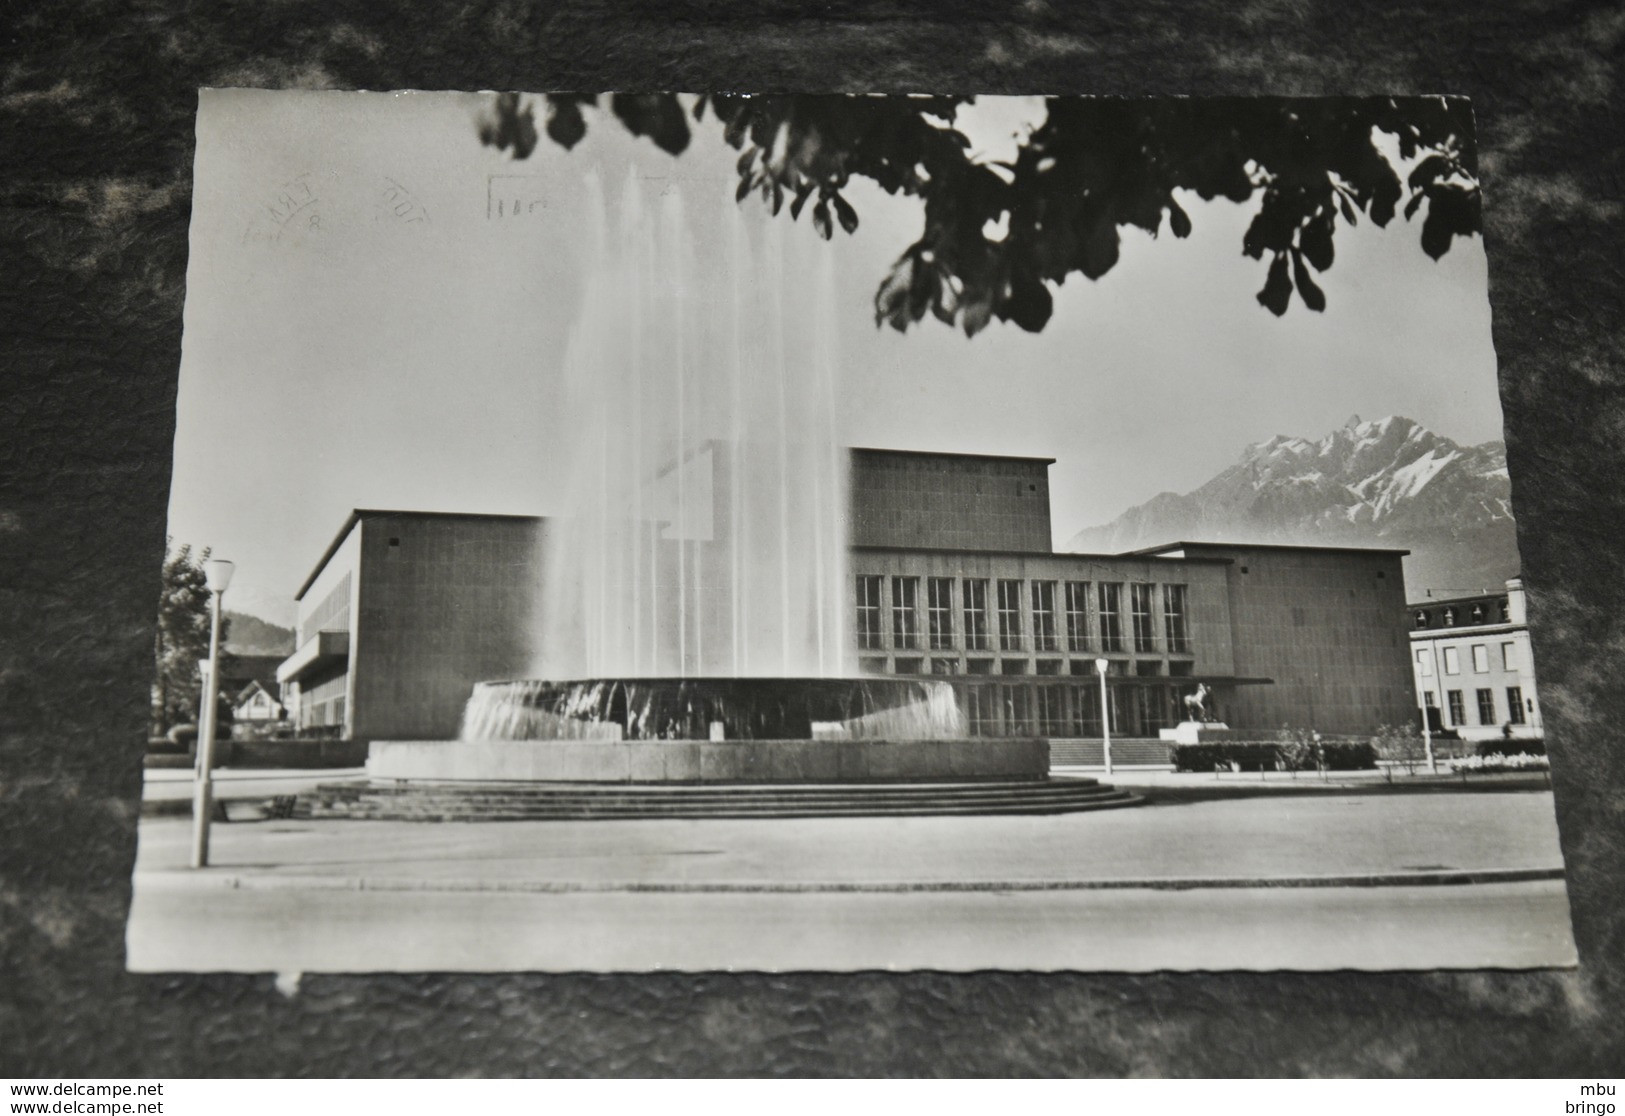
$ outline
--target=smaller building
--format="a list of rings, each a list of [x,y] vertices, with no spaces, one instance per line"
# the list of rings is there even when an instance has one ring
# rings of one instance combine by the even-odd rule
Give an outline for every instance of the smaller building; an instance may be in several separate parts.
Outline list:
[[[233,721],[237,724],[253,724],[260,725],[282,721],[285,709],[280,701],[263,685],[257,680],[252,680],[236,694],[233,700]]]
[[[1470,742],[1500,738],[1537,739],[1544,737],[1527,623],[1526,598],[1520,578],[1507,581],[1504,592],[1419,601],[1410,605],[1412,665],[1420,706],[1433,730],[1451,729]]]

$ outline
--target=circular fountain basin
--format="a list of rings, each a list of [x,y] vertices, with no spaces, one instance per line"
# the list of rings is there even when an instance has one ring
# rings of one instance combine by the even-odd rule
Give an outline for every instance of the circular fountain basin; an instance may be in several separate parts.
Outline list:
[[[915,679],[657,678],[487,682],[477,685],[468,705],[461,740],[420,742],[376,741],[371,746],[367,770],[374,778],[434,781],[648,783],[836,783],[865,781],[1044,780],[1048,773],[1048,744],[1045,740],[967,737],[951,685]]]
[[[610,739],[631,740],[914,740],[963,738],[966,734],[952,688],[945,682],[918,679],[706,677],[496,681],[477,684],[466,708],[461,736],[465,741]]]

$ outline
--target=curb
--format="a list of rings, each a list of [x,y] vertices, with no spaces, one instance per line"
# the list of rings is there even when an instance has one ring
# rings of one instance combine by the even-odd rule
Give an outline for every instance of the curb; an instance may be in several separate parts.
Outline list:
[[[1175,877],[1008,881],[808,881],[804,882],[710,881],[575,881],[448,879],[306,875],[247,875],[174,869],[135,873],[137,891],[144,885],[176,890],[331,891],[562,894],[816,894],[839,893],[976,893],[1133,890],[1183,891],[1205,889],[1274,889],[1443,886],[1564,880],[1563,868],[1521,868],[1274,877]]]

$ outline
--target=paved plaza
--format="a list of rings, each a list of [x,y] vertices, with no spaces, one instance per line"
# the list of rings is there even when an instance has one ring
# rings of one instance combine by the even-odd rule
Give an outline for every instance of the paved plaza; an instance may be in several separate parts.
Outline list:
[[[1540,790],[1491,788],[1413,793],[1383,785],[1248,784],[1148,779],[1149,804],[1132,809],[1040,817],[904,818],[445,823],[268,820],[215,825],[211,868],[186,869],[188,820],[153,816],[142,821],[129,942],[131,967],[139,970],[330,971],[373,969],[1076,968],[1080,969],[1531,967],[1574,963],[1551,794]]]

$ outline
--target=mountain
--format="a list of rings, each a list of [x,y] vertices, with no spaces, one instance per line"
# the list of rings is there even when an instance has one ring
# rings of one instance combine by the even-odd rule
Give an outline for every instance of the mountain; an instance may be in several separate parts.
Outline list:
[[[276,656],[285,657],[294,651],[295,634],[292,629],[284,628],[252,615],[228,610],[224,616],[230,622],[226,642],[226,650],[238,656]]]
[[[1068,542],[1068,550],[1111,554],[1177,540],[1327,545],[1365,545],[1409,548],[1405,578],[1410,598],[1498,587],[1519,569],[1504,446],[1500,441],[1466,447],[1398,415],[1367,423],[1355,416],[1342,428],[1318,440],[1281,436],[1245,448],[1239,461],[1197,489],[1182,495],[1163,493],[1102,525],[1083,529]]]

